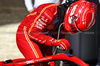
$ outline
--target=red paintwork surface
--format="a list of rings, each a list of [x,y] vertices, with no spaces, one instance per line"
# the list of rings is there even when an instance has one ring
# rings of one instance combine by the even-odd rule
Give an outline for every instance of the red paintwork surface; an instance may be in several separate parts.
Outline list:
[[[20,66],[30,64],[38,63],[47,61],[56,60],[66,60],[74,62],[80,65],[81,66],[89,66],[89,65],[85,63],[85,62],[78,58],[74,56],[69,56],[65,54],[55,54],[57,55],[53,55],[41,58],[29,60],[25,61],[25,59],[17,59],[11,60],[14,62],[12,63],[4,64],[4,61],[2,61],[0,62],[0,66],[4,66],[2,65],[7,66]]]

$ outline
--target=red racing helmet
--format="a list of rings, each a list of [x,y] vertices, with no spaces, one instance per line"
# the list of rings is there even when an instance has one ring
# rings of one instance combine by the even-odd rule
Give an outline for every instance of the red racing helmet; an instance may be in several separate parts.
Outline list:
[[[78,1],[74,3],[69,7],[68,8],[66,11],[66,13],[64,19],[64,26],[67,31],[72,34],[83,31],[87,30],[92,27],[95,22],[95,16],[97,8],[97,5],[95,3],[86,1],[85,0],[81,0],[79,1]]]

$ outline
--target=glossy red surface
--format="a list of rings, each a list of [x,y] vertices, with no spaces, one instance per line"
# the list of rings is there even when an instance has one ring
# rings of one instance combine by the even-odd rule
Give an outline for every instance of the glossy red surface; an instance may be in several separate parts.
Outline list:
[[[65,24],[64,25],[66,30],[71,33],[73,34],[78,32],[88,30],[89,29],[94,25],[95,21],[95,16],[97,8],[97,5],[94,3],[82,0],[81,0],[79,1],[78,1],[74,3],[67,9],[65,18],[64,19]]]

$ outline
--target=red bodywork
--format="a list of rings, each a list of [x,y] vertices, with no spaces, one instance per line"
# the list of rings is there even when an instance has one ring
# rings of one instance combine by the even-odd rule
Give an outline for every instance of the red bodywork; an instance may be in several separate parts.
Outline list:
[[[63,60],[67,61],[65,60],[75,62],[77,64],[81,66],[89,66],[89,65],[85,63],[85,62],[78,58],[74,56],[65,54],[57,54],[55,55],[49,56],[41,58],[31,60],[27,60],[27,61],[24,59],[19,59],[11,60],[14,62],[5,64],[4,61],[2,61],[0,62],[0,66],[4,66],[2,65],[7,66],[19,66],[31,64],[44,62],[48,61],[57,60]]]
[[[97,8],[96,4],[92,3],[90,3],[84,0],[81,0],[77,2],[73,4],[72,3],[72,7],[74,5],[78,6],[76,10],[76,11],[72,8],[70,6],[70,9],[68,11],[74,10],[75,12],[76,13],[71,13],[71,16],[69,13],[71,12],[66,12],[67,16],[66,17],[65,24],[65,28],[70,32],[74,32],[73,31],[70,27],[70,26],[75,28],[76,30],[78,26],[78,29],[79,27],[81,31],[83,31],[90,28],[94,22],[95,20],[95,16],[96,8]],[[51,61],[60,60],[71,61],[81,66],[89,66],[89,65],[85,63],[85,62],[78,58],[74,56],[72,56],[65,54],[55,54],[57,55],[53,55],[45,57],[34,59],[30,60],[20,59],[15,59],[11,61],[13,62],[9,63],[4,63],[4,61],[2,61],[0,62],[0,66],[21,66],[31,64],[39,63],[49,61],[47,62]],[[71,23],[67,21],[71,21],[68,19],[68,18],[74,15],[77,16],[77,20],[75,20],[79,22],[77,22],[77,26],[72,24],[70,25],[69,23]],[[87,5],[85,7],[81,7],[84,5]],[[80,1],[84,1],[82,2],[80,4]],[[81,12],[77,12],[77,10],[79,11]],[[90,22],[92,23],[89,23]],[[68,25],[69,24],[69,27]],[[87,29],[84,29],[85,28]],[[67,22],[67,24],[66,23]]]

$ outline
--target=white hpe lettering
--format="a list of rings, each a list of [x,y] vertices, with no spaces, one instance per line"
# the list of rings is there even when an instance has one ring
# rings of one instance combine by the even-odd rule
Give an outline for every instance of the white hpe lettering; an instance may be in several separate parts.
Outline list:
[[[44,25],[46,25],[41,19],[37,20]]]
[[[34,60],[31,60],[26,62],[28,63],[26,64],[30,64],[34,63]]]
[[[36,26],[35,27],[39,29],[43,29],[44,27],[45,25],[46,27],[46,21],[47,23],[48,19],[44,19],[44,16],[41,16],[40,20],[39,18],[37,22],[36,21]]]
[[[36,61],[41,61],[45,60],[52,59],[52,57],[46,57],[48,58],[44,58],[35,60]]]
[[[36,28],[41,29],[42,29],[40,26],[36,25],[35,26]]]
[[[43,19],[46,17],[42,16],[40,17],[42,17],[41,20],[44,20],[42,21],[47,22],[49,20],[47,19]]]

